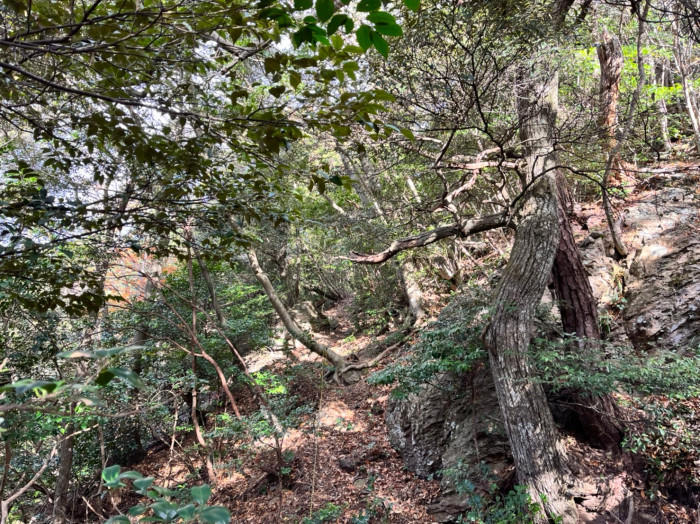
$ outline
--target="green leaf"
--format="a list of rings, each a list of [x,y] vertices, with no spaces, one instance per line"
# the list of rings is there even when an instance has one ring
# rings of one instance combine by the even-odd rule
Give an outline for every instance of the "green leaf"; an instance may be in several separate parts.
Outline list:
[[[133,480],[140,479],[144,478],[142,474],[137,471],[130,470],[120,474],[119,477],[122,479],[128,479]]]
[[[103,387],[107,385],[107,384],[116,376],[107,369],[103,369],[98,375],[95,381],[96,384]]]
[[[58,381],[36,381],[29,379],[23,379],[16,382],[3,386],[0,391],[7,391],[14,389],[19,395],[30,391],[41,394],[51,393],[58,387],[59,383]]]
[[[205,504],[211,495],[211,489],[209,485],[205,484],[199,486],[195,486],[190,489],[190,491],[192,498],[196,503],[201,505]]]
[[[400,131],[402,135],[408,139],[413,141],[415,140],[415,136],[411,130],[407,128],[400,128]]]
[[[136,516],[140,515],[144,513],[148,510],[147,506],[143,504],[138,504],[128,509],[127,513],[132,516]]]
[[[134,489],[140,494],[145,494],[146,490],[152,485],[154,481],[154,477],[146,477],[134,480],[133,485]]]
[[[289,81],[291,86],[295,89],[298,87],[301,82],[301,74],[296,71],[290,71],[289,76]]]
[[[305,10],[311,8],[313,4],[313,0],[294,0],[294,9],[297,10]]]
[[[367,17],[368,20],[376,24],[396,25],[396,21],[394,16],[389,13],[382,11],[377,11],[370,13]]]
[[[160,501],[155,503],[150,506],[155,516],[167,522],[172,521],[177,515],[177,507],[173,504],[167,501]]]
[[[375,26],[376,31],[384,35],[391,36],[402,36],[403,32],[400,26],[395,24],[393,25],[387,25],[381,24]]]
[[[280,67],[280,63],[279,58],[275,57],[266,57],[264,60],[264,69],[267,74],[273,73],[274,72],[279,71]]]
[[[338,29],[341,25],[345,24],[349,17],[344,14],[335,14],[332,18],[328,24],[326,29],[329,36],[334,34]]]
[[[387,41],[377,32],[375,31],[371,33],[371,39],[372,43],[380,54],[386,58],[389,53],[389,47]]]
[[[419,10],[420,6],[420,0],[404,0],[404,4],[409,10],[414,11],[414,12]]]
[[[394,16],[389,13],[381,11],[373,12],[368,15],[367,19],[375,24],[375,30],[382,34],[392,36],[401,36],[403,33],[401,27],[397,25]]]
[[[199,513],[199,519],[206,524],[229,524],[231,520],[230,512],[225,507],[219,506],[211,506],[202,509]]]
[[[130,522],[129,518],[123,515],[119,515],[117,516],[113,516],[106,520],[104,524],[130,524]]]
[[[195,506],[193,504],[189,504],[182,507],[177,510],[177,515],[186,521],[193,520],[195,516],[196,512]]]
[[[114,465],[103,469],[102,474],[102,478],[105,484],[109,488],[113,488],[125,486],[120,481],[119,475],[121,468],[119,465]]]
[[[372,31],[370,27],[364,24],[356,31],[357,41],[361,48],[365,51],[372,46]]]
[[[323,22],[329,19],[333,14],[335,10],[334,0],[316,0],[316,13],[319,20]]]
[[[138,375],[132,371],[127,369],[121,368],[109,368],[106,370],[115,376],[120,378],[124,380],[136,388],[141,389],[146,386],[145,385]]]
[[[283,94],[286,88],[282,85],[278,85],[269,89],[270,94],[277,98]]]
[[[381,6],[381,0],[360,0],[357,6],[357,10],[363,12],[368,12],[378,10]]]

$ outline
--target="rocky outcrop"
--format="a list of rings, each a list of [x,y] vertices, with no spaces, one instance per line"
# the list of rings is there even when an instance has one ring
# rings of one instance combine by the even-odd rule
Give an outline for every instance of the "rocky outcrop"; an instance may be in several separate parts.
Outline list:
[[[610,337],[620,344],[626,337],[639,350],[665,349],[678,350],[697,347],[700,342],[700,233],[699,197],[696,184],[691,177],[654,178],[653,190],[641,191],[628,201],[622,217],[623,239],[630,251],[626,260],[616,261],[612,258],[612,247],[604,224],[599,224],[579,245],[603,319],[614,316],[620,329]]]
[[[623,232],[630,254],[625,260],[615,260],[605,222],[590,219],[591,231],[584,235],[579,245],[603,319],[612,319],[612,331],[608,337],[616,344],[633,343],[637,349],[673,349],[694,348],[700,344],[700,220],[698,213],[700,198],[696,184],[690,184],[684,179],[678,179],[670,185],[666,180],[651,191],[639,191],[624,210]],[[430,508],[435,521],[446,523],[468,508],[470,496],[464,494],[467,486],[482,496],[487,489],[487,479],[497,479],[504,483],[512,477],[513,466],[491,375],[484,361],[477,361],[468,372],[443,372],[432,376],[426,384],[404,397],[390,401],[385,415],[391,444],[400,452],[408,469],[423,477],[438,475],[441,479],[441,499]],[[449,339],[445,341],[466,354],[474,350],[475,336],[453,335],[448,326],[483,325],[483,318],[476,314],[478,300],[475,294],[458,295],[444,310],[436,323],[427,330],[442,330]],[[609,496],[599,490],[582,498],[582,511],[593,508],[592,518],[599,518],[610,504],[623,505],[619,489]],[[428,344],[419,342],[414,348],[414,358],[429,359],[433,357]],[[545,297],[541,308],[556,320],[556,308],[553,299]]]
[[[435,375],[426,384],[406,397],[390,400],[385,416],[391,444],[402,456],[408,469],[422,477],[439,476],[441,480],[441,499],[429,508],[433,518],[437,522],[445,522],[467,509],[470,496],[468,486],[473,486],[471,492],[482,495],[488,491],[488,485],[491,480],[502,481],[512,470],[511,457],[491,374],[484,363],[479,362],[469,371],[464,373],[446,372]],[[467,310],[473,311],[473,303],[470,297],[464,295],[456,298],[442,313],[436,325],[448,326],[452,322],[468,322],[471,315],[459,316]],[[465,353],[474,349],[467,349],[467,341],[463,340]],[[425,351],[419,343],[416,352]]]
[[[697,347],[700,343],[700,217],[698,213],[698,199],[692,187],[671,187],[646,196],[643,200],[628,208],[625,221],[633,231],[634,250],[632,254],[625,289],[626,306],[622,312],[628,336],[637,349],[661,348],[675,350]]]

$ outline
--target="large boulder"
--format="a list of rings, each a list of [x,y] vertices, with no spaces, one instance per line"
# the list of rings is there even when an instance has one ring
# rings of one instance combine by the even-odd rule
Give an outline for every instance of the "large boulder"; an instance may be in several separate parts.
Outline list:
[[[429,508],[434,520],[440,522],[449,521],[469,507],[470,492],[483,495],[488,492],[489,482],[508,478],[513,468],[506,436],[491,374],[484,361],[475,361],[471,370],[464,372],[449,371],[436,374],[414,392],[390,401],[385,416],[391,444],[402,456],[408,469],[422,477],[439,476],[441,480],[441,498]],[[460,325],[479,321],[474,317],[475,303],[471,297],[464,295],[455,298],[445,309],[432,329],[456,335],[455,339],[446,341],[456,349],[462,344],[465,354],[474,351],[473,340],[458,340],[475,333],[472,329],[460,330]],[[432,358],[431,344],[418,342],[414,352],[415,358]]]

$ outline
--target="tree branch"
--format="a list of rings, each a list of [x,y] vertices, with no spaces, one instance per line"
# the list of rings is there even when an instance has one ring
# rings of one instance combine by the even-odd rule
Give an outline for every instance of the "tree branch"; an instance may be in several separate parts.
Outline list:
[[[387,248],[381,252],[374,254],[365,254],[354,252],[349,256],[343,258],[359,264],[378,264],[383,263],[402,251],[426,246],[445,238],[456,236],[464,237],[489,230],[507,226],[509,222],[508,212],[465,220],[460,223],[455,223],[437,228],[406,238],[396,240]]]

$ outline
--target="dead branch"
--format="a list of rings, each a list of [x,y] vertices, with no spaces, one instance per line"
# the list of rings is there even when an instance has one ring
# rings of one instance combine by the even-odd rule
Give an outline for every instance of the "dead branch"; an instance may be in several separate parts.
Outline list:
[[[354,252],[349,256],[343,258],[359,264],[378,264],[383,263],[402,251],[426,246],[443,239],[455,236],[462,237],[498,228],[508,226],[510,215],[506,212],[465,220],[460,223],[455,223],[430,230],[419,234],[394,241],[387,249],[375,254],[365,254]]]

